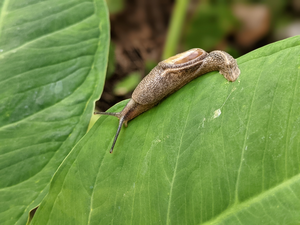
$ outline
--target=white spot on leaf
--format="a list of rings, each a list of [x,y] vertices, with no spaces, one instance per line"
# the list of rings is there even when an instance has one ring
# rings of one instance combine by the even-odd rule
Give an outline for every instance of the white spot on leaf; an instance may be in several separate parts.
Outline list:
[[[221,114],[221,109],[218,109],[214,111],[213,119],[214,117],[214,119],[220,116]]]

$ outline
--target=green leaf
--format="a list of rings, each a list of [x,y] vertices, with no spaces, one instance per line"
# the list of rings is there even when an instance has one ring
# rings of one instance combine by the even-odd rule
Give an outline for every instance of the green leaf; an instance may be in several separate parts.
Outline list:
[[[52,181],[49,194],[41,204],[33,219],[33,224],[80,224],[244,224],[298,224],[300,220],[300,103],[300,57],[300,35],[262,48],[237,59],[242,73],[236,82],[230,84],[217,72],[207,74],[191,82],[152,109],[135,118],[121,132],[113,154],[108,154],[118,123],[116,118],[102,116],[68,156],[55,175]],[[127,102],[122,102],[110,110],[119,112]]]
[[[94,101],[98,98],[102,91],[105,75],[109,42],[109,26],[107,10],[103,0],[88,1],[76,0],[50,0],[46,1],[36,0],[22,1],[18,0],[0,1],[0,161],[0,210],[1,224],[25,224],[30,210],[36,207],[48,192],[51,178],[62,161],[82,136],[86,133],[88,125],[94,106]]]

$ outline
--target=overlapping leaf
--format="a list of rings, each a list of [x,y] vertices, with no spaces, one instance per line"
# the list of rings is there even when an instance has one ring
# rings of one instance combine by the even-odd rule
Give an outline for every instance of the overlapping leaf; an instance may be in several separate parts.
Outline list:
[[[87,1],[75,0],[62,1],[58,0],[43,1],[37,0],[22,1],[16,0],[5,0],[0,3],[1,10],[0,15],[0,181],[0,210],[1,224],[25,224],[29,210],[37,206],[48,191],[48,185],[52,176],[62,161],[79,139],[85,134],[92,111],[94,102],[101,93],[104,81],[109,41],[109,28],[107,10],[102,0]]]

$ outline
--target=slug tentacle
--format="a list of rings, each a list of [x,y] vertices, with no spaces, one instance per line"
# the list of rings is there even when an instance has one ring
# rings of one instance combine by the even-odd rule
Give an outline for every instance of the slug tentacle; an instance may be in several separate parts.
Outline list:
[[[94,112],[95,116],[97,114],[103,115],[107,115],[114,116],[120,119],[120,115],[121,117],[120,112],[115,113],[113,112]]]
[[[114,139],[112,146],[110,150],[110,153],[114,152],[113,151],[113,149],[115,145],[121,129],[124,122],[124,118],[125,120],[124,116],[122,116],[119,121],[119,125]]]

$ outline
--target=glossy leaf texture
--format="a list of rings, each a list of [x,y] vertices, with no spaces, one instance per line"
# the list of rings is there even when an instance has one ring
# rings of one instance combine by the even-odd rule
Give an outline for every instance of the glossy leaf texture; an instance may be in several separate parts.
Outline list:
[[[49,194],[41,204],[33,219],[33,224],[227,224],[298,224],[300,220],[300,76],[300,35],[261,48],[238,59],[241,75],[234,84],[227,81],[217,72],[209,73],[191,82],[152,109],[132,120],[121,132],[113,154],[108,153],[119,122],[116,118],[102,116],[68,156],[55,175],[52,181]],[[119,112],[127,102],[122,102],[110,110]]]
[[[0,2],[0,165],[0,212],[1,224],[25,224],[28,216],[28,212],[39,204],[48,191],[51,178],[60,164],[74,146],[87,131],[88,124],[94,108],[94,102],[102,92],[105,75],[109,42],[109,26],[107,10],[103,0],[86,1],[78,0],[51,0],[47,1],[35,0],[22,1],[18,0],[5,0]]]

